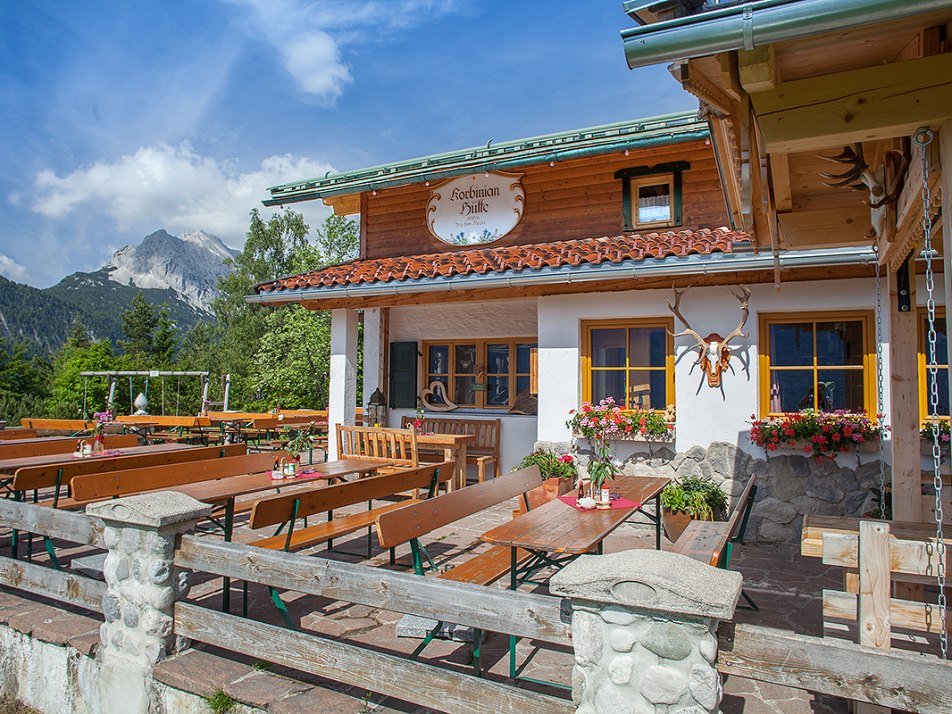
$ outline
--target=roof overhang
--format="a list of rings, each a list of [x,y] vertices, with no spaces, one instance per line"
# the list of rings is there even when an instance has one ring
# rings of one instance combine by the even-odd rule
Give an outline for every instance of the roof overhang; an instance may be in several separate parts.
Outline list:
[[[732,50],[749,49],[780,41],[801,38],[822,33],[887,22],[949,8],[952,4],[949,0],[758,0],[661,22],[627,29],[621,32],[627,62],[630,68],[705,56]]]
[[[775,257],[768,253],[735,252],[625,261],[619,263],[535,269],[480,275],[476,274],[357,285],[282,290],[246,296],[246,303],[273,305],[301,302],[317,303],[350,299],[382,298],[414,294],[468,292],[509,287],[513,288],[563,284],[570,285],[642,278],[671,278],[772,270],[775,266]],[[872,265],[875,255],[869,246],[819,250],[787,251],[779,256],[780,270],[857,265]]]

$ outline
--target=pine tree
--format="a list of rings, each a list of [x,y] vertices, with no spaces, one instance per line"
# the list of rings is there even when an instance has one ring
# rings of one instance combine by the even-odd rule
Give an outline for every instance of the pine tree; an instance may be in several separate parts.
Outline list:
[[[153,351],[154,336],[157,323],[157,311],[145,299],[140,291],[133,300],[130,309],[122,313],[121,318],[123,335],[125,339],[120,342],[123,351],[132,361],[136,365],[144,365],[152,355]]]
[[[151,356],[155,366],[161,368],[168,368],[173,365],[178,347],[178,329],[172,320],[169,307],[166,303],[158,312],[158,317],[152,340]]]

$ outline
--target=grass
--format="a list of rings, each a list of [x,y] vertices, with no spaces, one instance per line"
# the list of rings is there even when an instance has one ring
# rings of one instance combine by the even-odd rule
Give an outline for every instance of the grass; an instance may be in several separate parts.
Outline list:
[[[224,692],[223,688],[219,688],[214,692],[204,698],[214,714],[225,714],[233,709],[238,702],[232,697]]]

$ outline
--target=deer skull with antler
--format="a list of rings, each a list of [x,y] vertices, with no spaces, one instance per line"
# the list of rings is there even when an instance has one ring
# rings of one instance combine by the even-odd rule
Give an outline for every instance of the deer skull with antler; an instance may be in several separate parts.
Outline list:
[[[909,163],[909,158],[904,152],[895,150],[886,151],[881,165],[875,171],[866,163],[862,143],[857,143],[852,146],[845,146],[839,155],[833,156],[816,155],[821,159],[834,163],[850,165],[849,169],[839,174],[820,172],[819,177],[829,180],[822,184],[832,188],[847,187],[855,191],[869,192],[869,198],[863,201],[871,208],[872,231],[867,237],[880,237],[883,231],[886,214],[885,207],[898,200]],[[887,177],[887,165],[891,168],[891,177]]]
[[[737,328],[724,338],[716,332],[703,337],[691,327],[680,311],[680,302],[683,295],[691,286],[678,290],[674,285],[675,303],[668,302],[668,309],[686,326],[682,332],[671,333],[673,337],[689,335],[697,341],[693,348],[698,349],[698,358],[695,364],[701,367],[707,378],[708,387],[720,388],[723,372],[728,368],[731,355],[730,342],[737,337],[745,338],[749,336],[743,332],[749,314],[748,303],[751,291],[742,285],[739,292],[729,291],[741,304],[741,321]]]

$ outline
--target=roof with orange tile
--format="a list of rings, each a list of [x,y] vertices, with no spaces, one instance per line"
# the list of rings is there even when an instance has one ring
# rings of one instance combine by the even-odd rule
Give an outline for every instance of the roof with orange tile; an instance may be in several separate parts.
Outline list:
[[[527,245],[469,248],[459,251],[358,260],[260,284],[256,288],[256,293],[290,292],[344,286],[432,279],[476,274],[480,275],[589,265],[614,264],[692,255],[731,254],[737,247],[750,245],[750,238],[745,232],[723,228],[669,231],[561,241]]]

